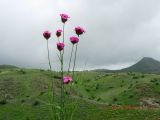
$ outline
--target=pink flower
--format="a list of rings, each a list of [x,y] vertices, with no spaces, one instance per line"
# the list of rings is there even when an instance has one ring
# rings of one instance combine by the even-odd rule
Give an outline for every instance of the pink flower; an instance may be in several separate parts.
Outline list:
[[[68,19],[69,18],[71,18],[66,14],[63,13],[59,15],[61,16],[61,20],[64,24]]]
[[[51,32],[47,31],[44,31],[43,35],[46,40],[48,40],[51,36]]]
[[[68,84],[72,81],[72,77],[68,76],[64,76],[63,79],[64,84]]]
[[[60,29],[59,28],[56,32],[56,36],[59,37],[61,36],[62,30]]]
[[[58,42],[57,45],[57,49],[60,51],[64,49],[65,44],[62,42]]]
[[[72,44],[75,44],[79,42],[79,38],[74,36],[70,37],[70,40]]]
[[[79,27],[75,27],[75,31],[78,36],[83,34],[84,32],[85,34],[85,30],[83,28],[78,26]]]

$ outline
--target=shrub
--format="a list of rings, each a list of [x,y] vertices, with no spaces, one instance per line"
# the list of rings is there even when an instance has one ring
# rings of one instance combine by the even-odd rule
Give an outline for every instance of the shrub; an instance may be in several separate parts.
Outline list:
[[[44,70],[42,69],[40,69],[40,72],[44,72]]]
[[[137,76],[133,76],[132,79],[139,79],[139,77]]]
[[[129,84],[131,85],[128,87],[128,89],[132,88],[133,84]]]
[[[56,79],[61,79],[61,77],[57,75],[52,76]]]
[[[123,87],[123,85],[120,85],[120,87]]]
[[[158,81],[156,84],[157,85],[159,85]]]
[[[94,89],[98,90],[99,88],[99,84],[96,84],[96,88]]]
[[[98,99],[97,97],[97,101],[100,101],[101,100],[100,96]]]
[[[114,103],[115,102],[119,100],[117,98],[113,98]]]
[[[142,75],[141,78],[144,78],[146,76]]]
[[[1,106],[2,105],[7,104],[7,100],[4,99],[0,101]]]
[[[111,86],[109,88],[111,89],[115,87]]]
[[[39,101],[36,100],[33,104],[33,106],[36,106],[40,104]]]
[[[152,82],[154,82],[152,83],[159,81],[155,78],[149,81]]]
[[[88,92],[90,92],[90,89],[86,88],[85,90]]]
[[[26,101],[23,99],[22,98],[21,103],[24,103]]]
[[[19,73],[23,74],[27,74],[26,73],[22,68],[21,70],[20,68]]]
[[[130,94],[129,98],[133,98],[135,96],[131,95]]]

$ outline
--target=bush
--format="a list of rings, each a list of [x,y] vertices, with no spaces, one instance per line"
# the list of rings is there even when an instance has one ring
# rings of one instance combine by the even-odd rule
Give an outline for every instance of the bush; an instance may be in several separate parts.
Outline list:
[[[142,75],[141,78],[144,78],[146,76]]]
[[[131,95],[130,94],[129,98],[133,98],[135,96]]]
[[[44,70],[42,69],[40,69],[40,72],[44,72]]]
[[[94,89],[98,90],[99,88],[99,84],[96,84],[96,88]]]
[[[86,88],[85,90],[88,92],[90,92],[90,89]]]
[[[120,85],[120,87],[123,87],[123,85]]]
[[[21,103],[24,103],[26,101],[23,99],[22,98]]]
[[[154,82],[152,83],[159,81],[155,78],[149,81],[152,82]]]
[[[128,89],[132,88],[133,84],[129,84],[131,85],[128,87]]]
[[[61,79],[61,77],[57,75],[52,76],[56,79]]]
[[[87,82],[90,82],[92,80],[88,79],[87,78]]]
[[[2,105],[7,104],[7,100],[4,99],[0,101],[1,106]]]
[[[132,79],[139,79],[139,77],[135,76],[133,76]]]
[[[36,100],[33,104],[33,106],[38,106],[40,104],[39,101]]]
[[[115,87],[111,86],[109,88],[111,89]]]
[[[98,99],[97,97],[97,101],[100,101],[101,100],[100,96]]]
[[[20,68],[19,73],[23,74],[27,74],[26,73],[22,68],[21,70]]]
[[[119,100],[117,98],[113,98],[114,103],[115,102]]]
[[[159,83],[156,83],[156,85],[159,85]]]

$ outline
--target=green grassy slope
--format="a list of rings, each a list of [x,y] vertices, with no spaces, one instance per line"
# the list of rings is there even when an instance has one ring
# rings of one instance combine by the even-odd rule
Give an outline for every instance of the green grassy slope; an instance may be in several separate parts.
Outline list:
[[[126,120],[130,119],[135,120],[140,120],[144,119],[149,120],[158,120],[160,117],[160,109],[141,109],[137,109],[128,108],[128,105],[137,106],[142,105],[154,107],[159,107],[160,99],[160,75],[152,74],[128,73],[117,73],[111,74],[91,72],[85,72],[80,72],[76,73],[76,79],[77,83],[72,86],[72,94],[76,99],[78,103],[78,108],[74,116],[74,120]],[[55,78],[56,94],[58,96],[59,88],[59,81],[57,78],[59,73],[51,73],[47,71],[42,70],[16,69],[4,69],[0,71],[0,120],[50,120],[50,109],[42,101],[48,102],[49,100],[48,94],[50,94],[47,89],[50,89],[50,84],[52,79]],[[121,105],[126,106],[123,108],[115,108],[115,105]],[[66,89],[70,89],[67,86]]]

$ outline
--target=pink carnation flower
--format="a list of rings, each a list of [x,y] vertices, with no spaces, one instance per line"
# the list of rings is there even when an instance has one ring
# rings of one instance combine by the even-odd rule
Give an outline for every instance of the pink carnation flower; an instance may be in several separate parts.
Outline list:
[[[83,28],[78,26],[79,27],[75,27],[75,31],[78,36],[83,34],[84,32],[85,34],[85,30]]]
[[[66,14],[63,13],[59,15],[61,16],[61,20],[64,24],[68,19],[69,18],[71,18]]]
[[[57,45],[57,49],[60,51],[64,49],[65,44],[62,42],[58,42]]]
[[[56,36],[59,37],[61,36],[62,30],[60,29],[59,28],[56,32]]]
[[[43,35],[46,40],[48,40],[51,36],[51,32],[47,31],[44,31]]]
[[[79,42],[79,38],[74,36],[70,37],[70,40],[72,44],[75,44]]]
[[[72,77],[68,76],[64,76],[63,78],[64,84],[68,84],[72,81]]]

